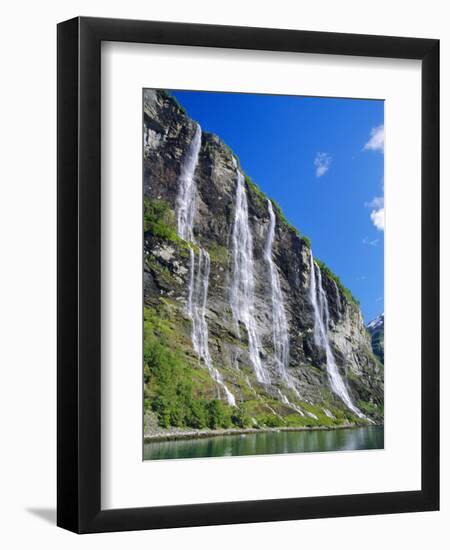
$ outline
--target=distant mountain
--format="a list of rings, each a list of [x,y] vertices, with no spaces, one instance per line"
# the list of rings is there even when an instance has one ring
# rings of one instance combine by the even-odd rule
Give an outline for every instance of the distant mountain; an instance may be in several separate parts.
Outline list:
[[[384,313],[382,313],[373,320],[366,326],[371,336],[372,346],[374,353],[380,360],[384,365]]]

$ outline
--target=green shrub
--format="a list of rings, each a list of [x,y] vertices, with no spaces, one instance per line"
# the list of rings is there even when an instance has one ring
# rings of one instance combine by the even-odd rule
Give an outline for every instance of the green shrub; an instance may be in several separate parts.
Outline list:
[[[144,345],[144,381],[150,386],[153,397],[151,401],[151,407],[157,415],[160,425],[164,427],[173,426],[185,426],[190,416],[191,405],[194,401],[192,383],[189,370],[178,354],[158,341],[156,337],[146,334]]]
[[[208,248],[208,253],[209,251],[211,261],[215,263],[227,264],[229,258],[229,254],[228,250],[225,246],[217,244],[211,243]]]
[[[268,427],[281,427],[285,426],[285,423],[283,419],[275,415],[271,414],[266,414],[264,415],[260,415],[258,418],[258,422]]]
[[[250,416],[245,410],[241,409],[238,409],[232,413],[231,420],[234,426],[245,429],[246,428],[248,428],[252,426],[252,421]]]
[[[301,238],[301,239],[308,248],[311,248],[311,242],[310,238],[304,235]]]
[[[300,231],[289,222],[285,216],[281,208],[277,202],[273,199],[271,199],[271,201],[276,212],[280,220],[299,237],[300,237]]]
[[[203,399],[201,400],[194,400],[191,404],[188,415],[186,419],[187,425],[195,429],[204,429],[208,427],[208,419],[207,401]]]
[[[349,302],[351,302],[359,306],[360,304],[359,300],[355,298],[351,292],[348,288],[344,286],[340,279],[326,264],[316,258],[315,257],[315,261],[320,268],[322,272],[329,278],[335,281],[340,291],[342,292]]]
[[[305,417],[303,417],[296,413],[292,413],[284,417],[284,420],[286,424],[286,426],[291,427],[302,427],[305,425],[306,421]]]
[[[311,249],[311,242],[309,238],[301,235],[300,231],[288,221],[278,203],[274,199],[270,199],[274,209],[279,219],[286,226],[292,231]],[[248,175],[245,175],[245,181],[249,190],[251,191],[253,196],[259,207],[265,208],[267,203],[268,198],[256,184],[252,180]]]
[[[144,384],[145,384],[149,381],[151,373],[150,369],[148,365],[149,364],[144,364]]]
[[[208,416],[208,422],[209,428],[213,429],[224,428],[228,428],[232,426],[231,418],[231,414],[230,407],[226,406],[223,402],[217,399],[213,399],[207,403]]]
[[[228,428],[246,422],[245,416],[240,416],[238,410],[217,399],[206,398],[216,389],[214,384],[205,368],[195,368],[188,362],[187,358],[174,342],[179,336],[178,332],[171,324],[170,320],[163,318],[163,312],[147,306],[144,310],[144,406],[146,410],[151,409],[155,412],[160,426],[167,428],[171,426],[178,427],[188,427],[197,429],[212,428],[210,429]]]
[[[175,214],[168,202],[164,200],[151,200],[146,198],[144,201],[144,232],[150,231],[152,235],[172,241],[177,242],[182,240],[177,236]]]

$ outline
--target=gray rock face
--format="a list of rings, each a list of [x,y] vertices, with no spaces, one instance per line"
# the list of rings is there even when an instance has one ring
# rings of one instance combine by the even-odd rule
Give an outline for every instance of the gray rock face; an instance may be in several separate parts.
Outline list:
[[[384,312],[370,322],[367,326],[369,332],[371,337],[372,347],[374,353],[384,365]]]
[[[278,273],[289,330],[289,358],[288,371],[294,387],[289,389],[280,377],[274,358],[270,280],[264,253],[269,223],[267,197],[246,177],[249,224],[253,238],[255,317],[261,344],[261,359],[270,376],[271,384],[257,384],[249,357],[247,335],[243,326],[236,326],[230,309],[231,247],[238,168],[243,171],[233,153],[217,136],[204,132],[194,179],[197,190],[194,235],[196,243],[208,252],[211,258],[211,267],[206,315],[209,333],[209,348],[213,362],[238,402],[261,396],[269,400],[282,402],[281,394],[288,395],[290,403],[309,404],[326,408],[345,409],[343,403],[331,392],[327,373],[325,353],[314,342],[314,314],[309,295],[311,276],[309,242],[287,223],[279,209],[274,207],[276,219],[272,256]],[[190,324],[186,315],[187,291],[189,280],[189,247],[176,236],[176,202],[179,175],[184,156],[195,133],[195,124],[169,95],[160,91],[146,90],[144,94],[144,202],[146,206],[144,246],[144,304],[158,311],[162,303],[169,307],[181,331],[189,338]],[[373,355],[370,336],[365,328],[359,307],[328,272],[322,271],[322,278],[330,315],[329,338],[339,371],[355,404],[369,417],[381,422],[383,406],[383,372]],[[195,355],[193,350],[186,352]]]

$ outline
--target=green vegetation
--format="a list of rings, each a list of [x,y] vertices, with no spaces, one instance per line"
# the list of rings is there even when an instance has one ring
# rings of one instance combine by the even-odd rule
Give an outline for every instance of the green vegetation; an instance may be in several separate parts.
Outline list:
[[[310,238],[306,236],[302,236],[301,239],[307,247],[311,249],[311,242]]]
[[[247,428],[252,427],[252,420],[250,416],[246,411],[246,410],[242,408],[240,409],[236,409],[236,412],[232,414],[232,419],[233,425],[239,428]]]
[[[147,198],[144,198],[144,232],[150,231],[152,235],[173,241],[178,241],[179,239],[176,231],[175,214],[166,200],[151,200]]]
[[[350,303],[353,303],[358,306],[360,305],[360,301],[356,299],[348,288],[344,286],[339,277],[324,263],[316,258],[314,259],[318,265],[323,273],[329,278],[335,281],[339,289],[344,295]]]
[[[244,401],[237,407],[228,406],[223,400],[217,398],[217,387],[206,368],[202,366],[192,354],[188,327],[179,317],[177,304],[161,298],[159,308],[144,307],[144,409],[153,411],[160,426],[164,428],[175,427],[198,429],[219,429],[260,427],[333,427],[349,422],[359,423],[351,414],[329,403],[325,393],[323,403],[312,405],[308,403],[295,401],[304,412],[304,416],[294,412],[290,407],[276,399],[267,396],[254,394],[245,383],[243,374],[238,373],[236,381],[242,390]],[[324,408],[329,409],[336,418],[329,418],[324,412]],[[361,403],[361,409],[368,412],[369,404]],[[307,414],[314,414],[317,419]]]
[[[252,197],[258,208],[267,209],[267,197],[261,190],[252,180],[246,173],[244,176],[245,182],[252,195]]]
[[[383,417],[384,415],[384,407],[383,405],[379,405],[366,401],[359,400],[358,403],[358,407],[361,411],[367,415],[374,416],[378,416]]]
[[[160,200],[144,198],[144,232],[148,231],[155,237],[167,240],[181,246],[186,249],[191,246],[178,236],[176,228],[176,224],[175,213],[168,202],[164,200]]]
[[[268,198],[261,190],[255,182],[247,175],[245,175],[245,181],[248,188],[252,194],[253,199],[256,203],[259,208],[263,209],[267,209],[267,202]],[[270,199],[274,209],[276,212],[278,217],[284,225],[288,227],[292,231],[302,240],[305,245],[311,248],[311,243],[310,239],[306,236],[301,234],[299,230],[288,221],[278,203],[274,199]]]
[[[288,221],[278,203],[273,199],[271,199],[271,201],[276,212],[280,220],[288,227],[299,237],[301,237],[300,231]]]
[[[196,360],[189,358],[184,349],[187,345],[180,333],[179,323],[173,320],[169,304],[162,301],[160,309],[144,308],[144,410],[150,409],[156,414],[160,427],[188,427],[197,429],[241,428],[250,427],[251,419],[245,410],[230,406],[215,397],[217,389],[207,370],[198,365]]]
[[[358,424],[363,423],[349,411],[344,410],[333,404],[333,400],[332,396],[327,394],[324,398],[323,402],[312,405],[305,402],[292,399],[293,403],[297,404],[304,413],[303,416],[296,412],[288,405],[282,403],[275,399],[259,397],[254,396],[253,399],[246,400],[241,406],[247,413],[249,417],[253,418],[256,422],[256,427],[307,427],[311,428],[318,427],[335,427],[344,425],[349,423]],[[328,409],[335,418],[331,418],[327,416],[324,409]],[[330,398],[331,402],[327,399]]]
[[[213,263],[227,264],[229,257],[229,253],[227,248],[222,245],[216,244],[212,243],[208,243],[208,251],[210,255],[210,258]]]
[[[170,286],[175,284],[175,280],[173,275],[168,267],[156,260],[152,255],[148,255],[145,259],[146,266],[152,270],[155,276],[158,280],[163,282],[167,285]]]
[[[351,422],[360,422],[350,414],[332,405],[333,397],[325,392],[322,397],[322,403],[315,405],[297,401],[294,395],[289,395],[289,390],[285,389],[292,401],[301,407],[306,414],[302,416],[280,401],[261,394],[257,396],[252,389],[248,387],[244,373],[239,372],[234,375],[235,381],[241,392],[242,401],[238,408],[229,406],[217,398],[217,388],[205,367],[193,356],[189,333],[189,322],[179,314],[179,304],[169,299],[160,298],[158,308],[145,307],[144,312],[144,402],[145,410],[153,410],[161,427],[182,427],[198,429],[215,429],[261,427],[332,427]],[[151,215],[147,218],[152,226],[159,224],[159,220],[167,215],[167,205],[156,202],[156,207],[149,209]],[[213,261],[227,261],[227,249],[219,245],[210,250]],[[169,270],[150,257],[147,262],[155,262],[153,268],[157,270],[161,277],[170,279],[172,275]],[[324,408],[329,409],[336,418],[329,418],[324,412]],[[246,375],[255,383],[251,369]],[[228,333],[224,333],[223,338],[229,338]],[[361,409],[366,410],[365,404],[361,404]],[[318,417],[309,416],[308,412]]]

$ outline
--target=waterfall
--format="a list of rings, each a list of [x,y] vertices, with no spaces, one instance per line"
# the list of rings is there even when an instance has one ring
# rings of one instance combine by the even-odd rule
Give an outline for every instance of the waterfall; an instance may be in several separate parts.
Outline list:
[[[213,365],[209,350],[208,333],[208,327],[206,315],[210,270],[210,257],[207,251],[200,247],[197,269],[195,263],[195,253],[191,246],[190,251],[190,271],[188,287],[188,298],[187,311],[192,323],[191,339],[194,350],[207,367],[213,379],[224,391],[228,404],[236,406],[235,398],[224,383],[221,373]],[[176,203],[177,209],[178,235],[188,242],[195,244],[193,229],[196,206],[196,189],[194,177],[201,145],[201,127],[197,125],[194,137],[188,149],[180,171],[178,194]]]
[[[181,167],[178,185],[178,194],[176,203],[177,207],[177,213],[178,235],[183,239],[189,242],[195,242],[193,234],[193,229],[196,206],[196,188],[194,178],[195,171],[198,161],[201,144],[201,138],[202,134],[200,126],[197,125],[193,139],[188,147],[184,161]]]
[[[219,371],[213,365],[208,343],[208,327],[206,317],[207,300],[209,283],[210,269],[210,256],[204,249],[200,248],[196,279],[195,276],[195,254],[193,257],[194,273],[192,278],[196,281],[192,291],[191,307],[190,316],[192,320],[192,340],[194,349],[199,356],[204,362],[211,374],[213,379],[222,387],[226,396],[227,402],[235,407],[236,403],[234,396],[227,388]]]
[[[341,300],[340,293],[338,286],[335,280],[333,278],[333,282],[335,287],[336,295],[337,309],[339,317],[341,317],[342,304]]]
[[[292,378],[288,373],[289,357],[289,329],[284,304],[280,281],[276,265],[273,259],[273,243],[275,235],[275,227],[276,219],[273,209],[272,202],[268,199],[269,225],[265,250],[265,259],[269,267],[269,273],[271,289],[272,313],[272,332],[274,351],[274,357],[282,379],[295,394],[297,398],[301,398]],[[298,406],[290,402],[288,398],[278,390],[283,403],[287,404],[303,416],[303,413]]]
[[[297,412],[300,416],[304,417],[305,415],[302,410],[299,406],[289,401],[289,400],[286,395],[282,393],[280,389],[278,389],[278,394],[280,397],[282,403],[288,406]]]
[[[364,414],[353,404],[343,380],[338,370],[331,348],[328,335],[329,317],[329,312],[327,298],[326,294],[322,286],[322,276],[320,268],[314,262],[312,251],[310,251],[310,268],[311,272],[310,279],[310,297],[314,312],[314,338],[316,345],[325,350],[326,356],[327,373],[331,387],[334,393],[343,401],[346,406],[360,418],[366,418]]]
[[[232,233],[232,278],[230,292],[230,303],[234,319],[239,333],[239,321],[245,326],[248,336],[249,355],[258,381],[266,384],[270,382],[270,378],[261,361],[261,345],[256,320],[254,314],[254,278],[253,255],[253,241],[248,219],[248,207],[244,181],[244,175],[237,169],[237,178],[235,208],[235,215]]]
[[[272,251],[275,234],[275,224],[276,220],[271,201],[267,200],[270,223],[269,224],[265,250],[265,259],[268,264],[271,290],[272,312],[272,329],[274,352],[275,360],[281,376],[288,385],[292,386],[293,384],[287,370],[289,362],[289,335],[288,326],[278,272],[272,256]]]

